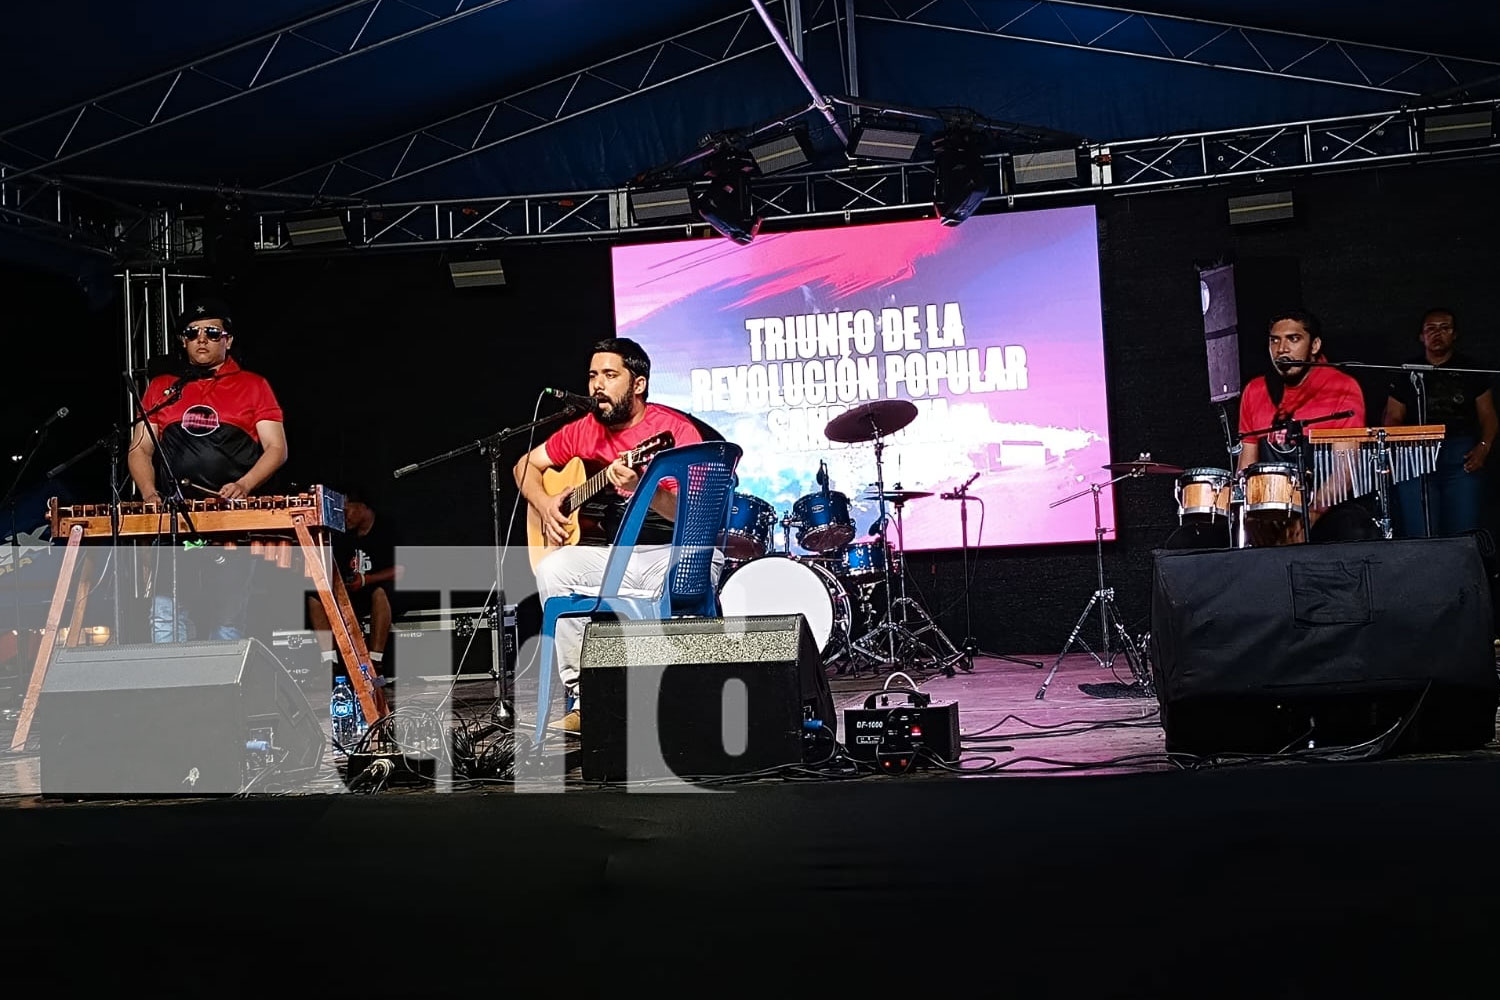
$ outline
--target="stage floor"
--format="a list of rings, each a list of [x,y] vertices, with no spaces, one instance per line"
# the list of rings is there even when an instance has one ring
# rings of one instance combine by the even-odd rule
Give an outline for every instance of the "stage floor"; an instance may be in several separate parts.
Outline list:
[[[1201,762],[1167,755],[1156,699],[1138,695],[1123,653],[1105,665],[1090,654],[1066,654],[1042,700],[1036,696],[1058,656],[1017,655],[1029,664],[993,656],[977,657],[972,670],[954,673],[831,675],[830,682],[839,719],[839,742],[848,745],[844,710],[861,707],[872,692],[917,689],[930,696],[934,705],[957,702],[963,751],[957,765],[947,768],[930,767],[903,774],[829,774],[830,781],[859,777],[876,782],[1033,776],[1075,776],[1184,770]],[[493,717],[498,703],[496,685],[486,677],[453,683],[403,682],[396,715],[423,722],[443,721],[454,730],[477,736],[478,746],[493,745],[497,735]],[[42,796],[35,733],[27,752],[0,754],[0,805],[67,805]],[[374,789],[383,795],[511,790],[513,783],[485,776],[474,782],[440,771],[436,780],[405,774]],[[546,743],[551,762],[543,771],[561,777],[569,790],[608,792],[616,788],[582,781],[576,740],[553,736]],[[344,758],[329,751],[321,774],[290,787],[274,789],[277,794],[336,794],[348,791],[343,773]],[[1500,757],[1500,745],[1495,744],[1464,754],[1439,755],[1457,758]],[[814,776],[801,772],[755,779],[757,784],[774,785],[792,776],[804,784]],[[0,723],[0,739],[8,744],[15,721]],[[355,791],[371,792],[370,783],[359,783]],[[529,718],[531,706],[522,702],[522,715]]]
[[[960,773],[875,774],[855,780],[762,779],[685,794],[644,794],[567,779],[560,794],[531,794],[508,782],[394,786],[373,794],[261,794],[232,799],[68,803],[38,796],[35,753],[0,760],[0,860],[11,905],[0,912],[0,933],[19,972],[49,989],[142,971],[221,993],[224,985],[326,993],[331,974],[367,995],[428,996],[438,985],[550,982],[565,994],[639,984],[716,996],[781,995],[789,979],[824,992],[928,993],[956,987],[983,996],[1255,997],[1467,994],[1491,978],[1500,874],[1492,856],[1500,831],[1500,753],[1494,745],[1469,754],[1350,763],[1266,764],[1184,769],[1166,759],[1154,700],[1091,698],[1078,687],[1117,680],[1087,655],[1067,657],[1043,702],[1034,698],[1047,670],[984,657],[970,674],[916,678],[936,702],[957,699],[968,749]],[[483,727],[493,708],[493,684],[484,679],[455,686],[455,727]],[[859,705],[886,677],[833,678],[839,706]],[[404,690],[397,707],[418,715],[441,702],[447,686]],[[345,792],[331,765],[321,790]],[[81,938],[84,917],[110,931]]]

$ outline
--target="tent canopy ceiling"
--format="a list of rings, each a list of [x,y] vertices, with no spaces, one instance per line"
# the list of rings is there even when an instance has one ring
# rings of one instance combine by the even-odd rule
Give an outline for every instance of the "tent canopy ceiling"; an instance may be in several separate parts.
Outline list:
[[[611,188],[695,153],[704,136],[795,117],[826,150],[834,137],[751,0],[654,0],[646,4],[595,0],[271,0],[232,4],[163,0],[126,4],[95,1],[82,5],[23,5],[6,13],[11,52],[1,65],[0,164],[36,177],[105,177],[343,196],[370,202]],[[1500,97],[1500,15],[1473,0],[1308,3],[1289,0],[1139,0],[1130,6],[1037,0],[764,0],[765,10],[781,31],[800,21],[805,69],[817,92],[901,108],[969,110],[983,119],[1031,127],[1042,141],[1068,137],[1104,141],[1375,112],[1442,99]],[[134,186],[131,201],[174,197]]]

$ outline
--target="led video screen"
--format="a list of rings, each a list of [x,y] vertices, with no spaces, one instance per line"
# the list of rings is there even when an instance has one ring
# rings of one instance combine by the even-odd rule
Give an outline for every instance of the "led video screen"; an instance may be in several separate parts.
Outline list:
[[[744,448],[739,490],[775,510],[777,549],[807,554],[783,518],[819,505],[800,501],[822,491],[844,496],[858,538],[867,537],[881,513],[876,481],[883,476],[892,540],[908,551],[959,548],[965,528],[960,508],[967,508],[969,546],[986,547],[1093,541],[1094,513],[1090,498],[1048,506],[1104,477],[1109,450],[1095,210],[1086,206],[974,217],[953,228],[928,220],[762,235],[746,246],[718,238],[617,247],[612,251],[616,333],[639,341],[653,360],[649,399],[689,412]],[[899,538],[891,493],[929,493],[903,502]],[[1104,528],[1114,527],[1113,495],[1106,490],[1101,508]],[[966,484],[975,504],[943,498]]]

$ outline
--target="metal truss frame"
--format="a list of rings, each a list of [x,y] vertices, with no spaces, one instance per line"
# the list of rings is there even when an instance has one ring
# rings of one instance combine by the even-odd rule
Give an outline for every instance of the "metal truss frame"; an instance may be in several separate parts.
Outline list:
[[[706,71],[775,47],[758,25],[754,6],[508,95],[277,180],[269,186],[318,195],[364,197],[387,186]],[[832,0],[820,0],[805,22],[804,34],[833,25]],[[781,6],[779,27],[788,27],[786,4],[772,0],[766,6]]]
[[[1033,202],[1211,185],[1236,179],[1346,170],[1446,158],[1500,156],[1500,139],[1449,148],[1424,144],[1421,121],[1430,113],[1456,110],[1436,107],[1088,145],[1079,152],[1086,174],[1077,183],[1031,188],[1012,184],[1011,153],[986,158],[993,194],[985,203],[992,209]],[[377,204],[343,209],[353,250],[454,247],[567,239],[627,239],[639,235],[702,232],[703,224],[690,219],[652,225],[635,225],[629,211],[629,188]],[[930,162],[864,166],[760,177],[751,184],[753,210],[770,226],[800,220],[905,217],[932,209],[935,169]],[[328,252],[328,247],[297,248],[288,241],[282,222],[285,211],[260,214],[258,249],[265,252]],[[1462,106],[1470,110],[1500,111],[1500,100]]]
[[[0,227],[34,238],[112,259],[140,256],[155,258],[170,254],[172,243],[163,212],[151,212],[118,200],[102,197],[78,186],[30,174],[13,178],[0,166]]]
[[[254,93],[504,4],[509,0],[351,0],[336,7],[140,80],[0,131],[0,153],[10,168],[10,178],[17,180]]]
[[[1174,15],[1148,13],[1078,0],[1018,0],[984,8],[993,12],[993,23],[984,19],[969,0],[871,0],[876,12],[857,15],[862,21],[903,25],[1298,80],[1413,97],[1449,92],[1496,77],[1500,62],[1376,45]]]

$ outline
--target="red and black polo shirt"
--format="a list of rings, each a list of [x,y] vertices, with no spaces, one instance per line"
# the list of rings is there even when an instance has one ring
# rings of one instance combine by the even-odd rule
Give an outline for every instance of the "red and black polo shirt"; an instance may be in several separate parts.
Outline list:
[[[282,422],[283,412],[268,382],[261,376],[243,369],[230,357],[208,378],[184,380],[170,375],[157,376],[148,386],[143,401],[154,429],[176,475],[214,491],[246,474],[264,452],[256,427],[259,421]],[[159,480],[167,473],[159,456],[156,463]]]

